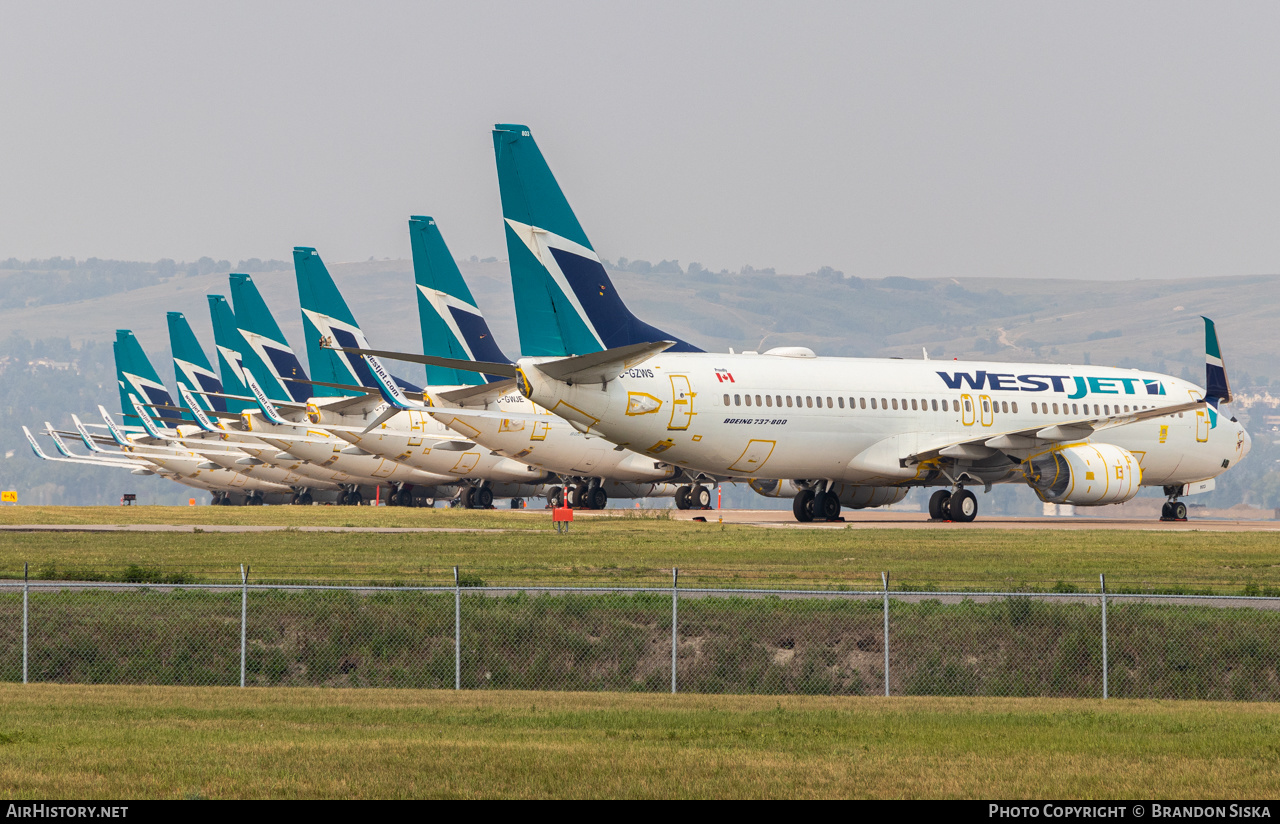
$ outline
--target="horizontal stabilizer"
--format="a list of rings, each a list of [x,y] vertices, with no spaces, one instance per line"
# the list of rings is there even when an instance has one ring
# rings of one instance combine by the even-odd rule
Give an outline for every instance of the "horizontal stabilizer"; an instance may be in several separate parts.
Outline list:
[[[622,372],[675,345],[673,341],[658,341],[637,343],[584,355],[536,364],[536,368],[550,378],[568,383],[581,383],[611,380]]]
[[[517,382],[513,379],[506,379],[500,382],[438,392],[434,395],[448,402],[459,403],[480,401],[486,403],[493,402],[515,390]]]
[[[455,369],[465,371],[496,375],[505,378],[516,378],[516,368],[509,364],[493,363],[402,353],[384,350],[338,347],[331,347],[339,351],[359,355],[363,355]]]

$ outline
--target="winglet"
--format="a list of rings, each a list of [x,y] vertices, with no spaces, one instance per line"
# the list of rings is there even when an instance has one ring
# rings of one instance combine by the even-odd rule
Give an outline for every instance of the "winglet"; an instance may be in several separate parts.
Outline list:
[[[112,438],[119,446],[126,447],[132,446],[131,442],[123,432],[118,428],[110,414],[103,405],[99,405],[98,408]]]
[[[72,417],[73,423],[77,430],[83,443],[90,452],[97,453],[105,452],[94,442],[84,425],[77,416],[73,412]]]
[[[407,397],[396,381],[375,356],[366,354],[361,356],[368,366],[380,395],[391,406],[399,410],[420,410],[428,408],[426,404],[417,404]]]
[[[150,436],[162,440],[169,440],[173,438],[166,434],[156,426],[154,421],[151,417],[150,412],[141,402],[136,395],[130,394],[129,399],[136,415],[140,418],[142,425]]]
[[[221,428],[213,424],[193,396],[190,390],[184,384],[178,383],[178,390],[180,395],[193,415],[198,426],[203,430],[207,432],[222,433]]]
[[[51,460],[40,448],[37,442],[27,426],[23,425],[22,428],[30,446],[37,457],[43,460]]]
[[[289,425],[289,422],[282,418],[264,391],[254,378],[250,370],[245,370],[243,374],[247,386],[253,395],[265,417],[272,423],[278,425]]]
[[[1205,399],[1216,409],[1219,403],[1231,403],[1232,396],[1213,321],[1207,317],[1201,316],[1205,322],[1206,354],[1206,394]]]
[[[65,444],[58,433],[54,428],[50,422],[46,421],[45,424],[46,428],[46,432],[52,439],[58,452],[63,456],[67,458],[74,458],[75,456],[70,453]]]

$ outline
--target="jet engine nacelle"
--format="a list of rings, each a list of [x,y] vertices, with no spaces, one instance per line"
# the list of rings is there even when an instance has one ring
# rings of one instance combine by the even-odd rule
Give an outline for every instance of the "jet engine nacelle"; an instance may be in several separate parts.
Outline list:
[[[1109,444],[1082,444],[1066,447],[1056,448],[1029,459],[1024,465],[1027,481],[1044,502],[1087,506],[1120,503],[1136,496],[1141,480],[1141,468],[1135,456],[1123,448]]]
[[[836,487],[842,506],[853,509],[869,508],[890,505],[898,502],[904,499],[910,489],[903,487],[849,485],[841,484]]]
[[[837,484],[834,488],[843,507],[857,509],[889,505],[901,501],[908,493],[908,487],[895,487]],[[771,480],[757,479],[750,482],[750,487],[759,494],[766,497],[781,498],[794,498],[803,488],[792,480]]]

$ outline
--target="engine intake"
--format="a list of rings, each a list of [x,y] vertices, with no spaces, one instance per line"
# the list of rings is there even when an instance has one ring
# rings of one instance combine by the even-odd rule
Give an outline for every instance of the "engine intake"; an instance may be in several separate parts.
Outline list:
[[[1137,493],[1141,480],[1141,468],[1135,456],[1123,448],[1109,444],[1084,444],[1057,448],[1028,459],[1022,466],[1028,482],[1044,502],[1085,506],[1119,503],[1132,499]]]

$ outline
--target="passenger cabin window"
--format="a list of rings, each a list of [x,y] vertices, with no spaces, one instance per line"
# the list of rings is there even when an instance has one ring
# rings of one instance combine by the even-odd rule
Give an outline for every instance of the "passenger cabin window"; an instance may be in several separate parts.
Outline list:
[[[807,408],[812,408],[813,404],[812,397],[807,395],[805,399]]]
[[[752,405],[752,399],[750,395],[746,395],[745,398],[745,405],[749,407]]]
[[[839,397],[838,400],[838,406],[841,410],[845,408],[845,402],[843,397]]]
[[[724,401],[724,405],[729,407],[730,403],[730,396],[727,394],[725,394],[723,399]]]
[[[871,409],[875,410],[876,408],[877,410],[877,402],[875,398],[871,398]]]
[[[1038,411],[1038,407],[1036,402],[1032,402],[1031,407],[1032,414],[1033,413],[1037,413]]]
[[[971,402],[967,397],[964,401],[964,410],[967,412],[971,412],[972,410]]]
[[[939,411],[938,402],[935,398],[931,401],[932,407],[932,411],[936,412]]]
[[[892,399],[892,407],[895,411],[899,408],[898,404],[898,400],[899,399],[896,398]]]
[[[782,396],[775,396],[776,398],[776,406],[780,408],[784,405],[783,404]]]
[[[772,396],[764,395],[765,405],[768,407],[772,407]]]
[[[1012,413],[1017,414],[1018,410],[1016,401],[1012,403]]]
[[[859,409],[866,409],[867,405],[865,398],[859,398]],[[874,398],[873,400],[873,404],[872,408],[874,408]]]
[[[756,406],[761,406],[761,396],[756,394],[755,398],[756,402]]]
[[[1059,404],[1055,403],[1052,405],[1053,413],[1054,415],[1058,414],[1058,405]]]
[[[911,399],[911,407],[913,411],[918,411],[917,402],[915,398]]]
[[[989,402],[984,398],[982,402],[982,407],[984,412],[989,412],[990,410]]]
[[[942,411],[948,411],[948,403],[946,399],[943,399],[941,402]]]

